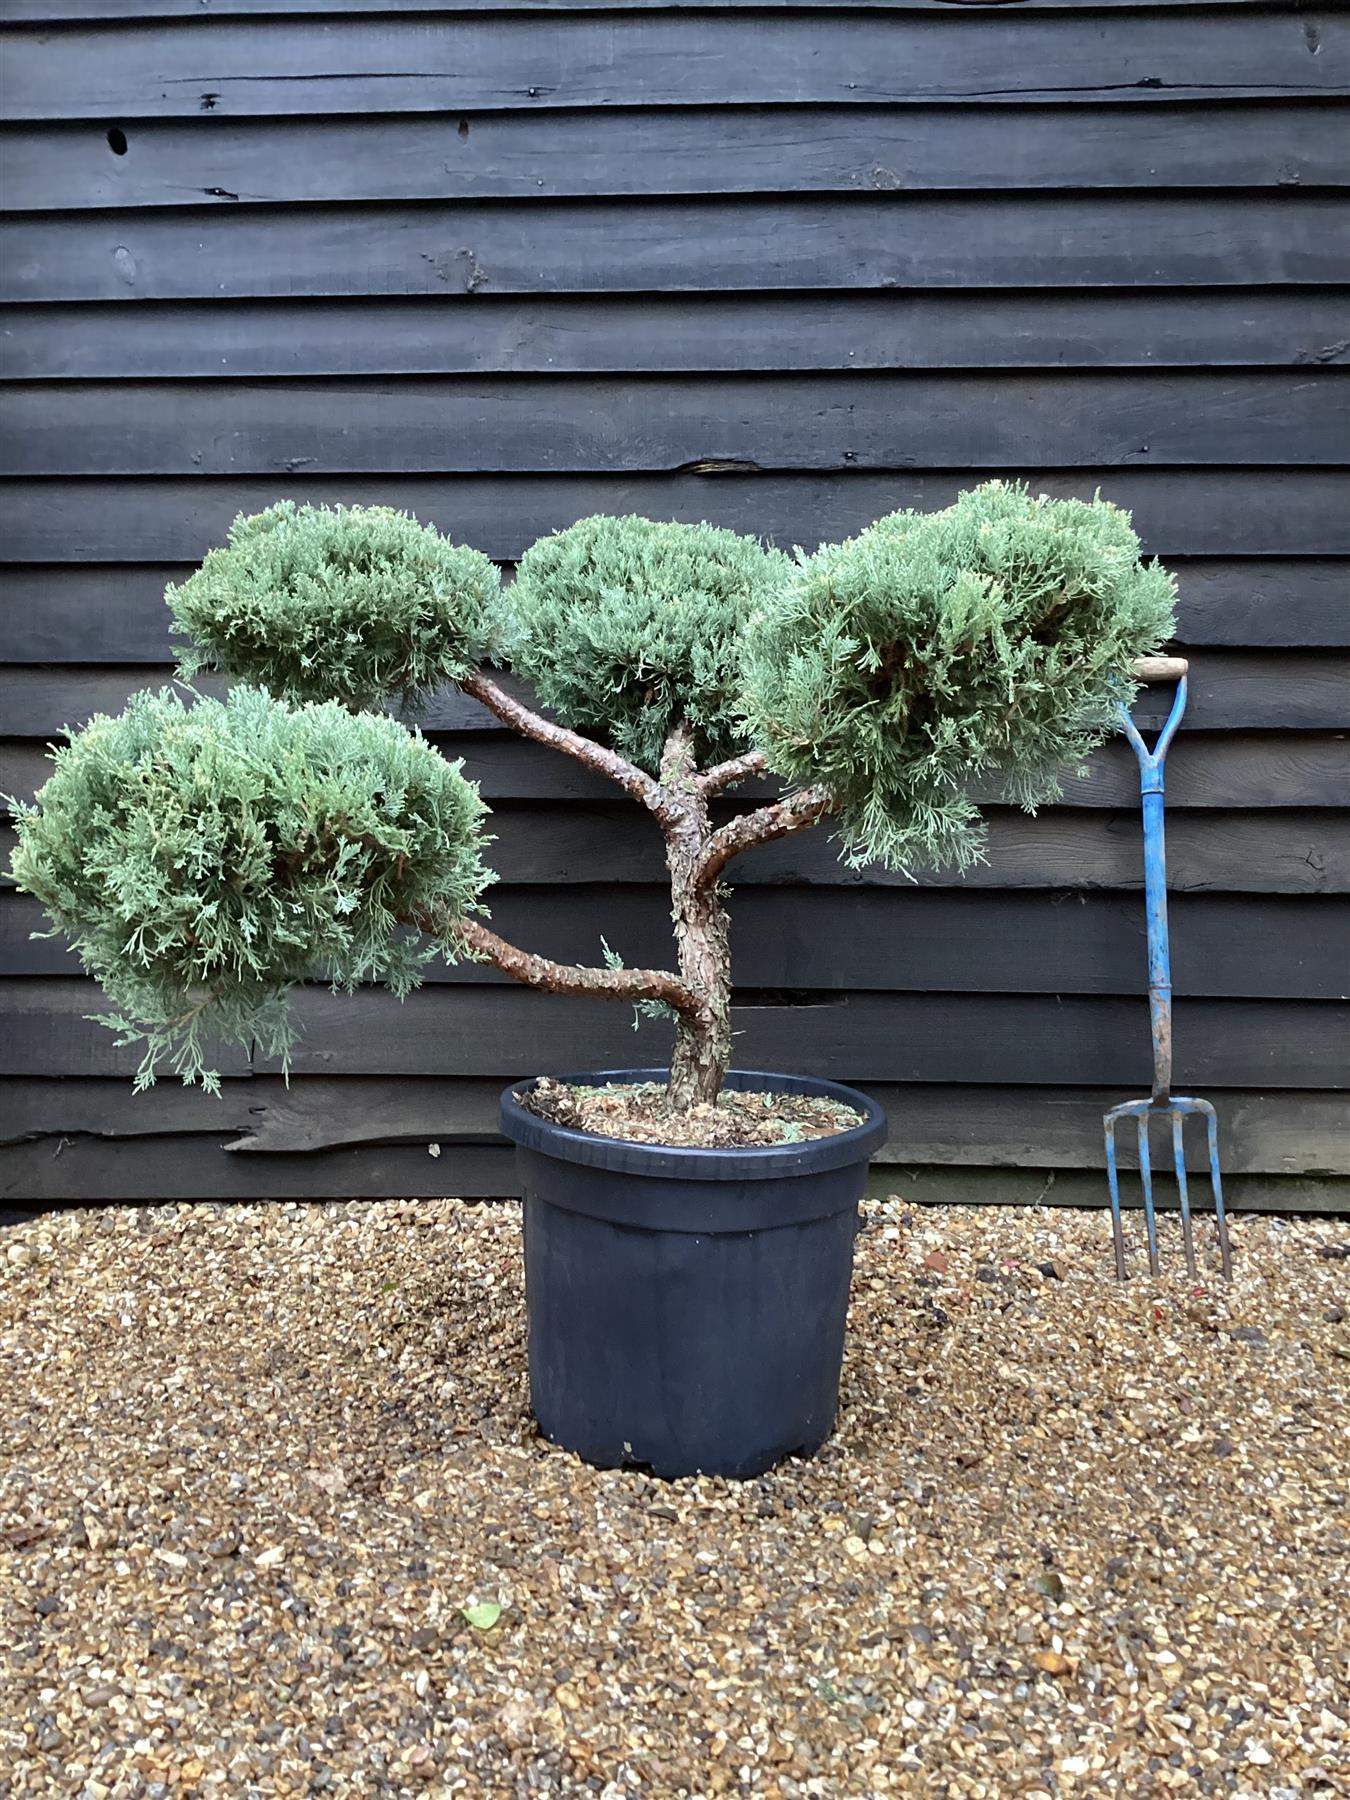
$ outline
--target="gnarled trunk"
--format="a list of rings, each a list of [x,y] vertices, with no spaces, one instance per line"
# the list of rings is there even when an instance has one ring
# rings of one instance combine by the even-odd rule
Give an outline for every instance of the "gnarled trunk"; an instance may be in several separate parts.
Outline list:
[[[681,1110],[718,1099],[731,1056],[730,970],[727,914],[715,887],[700,892],[692,886],[682,892],[673,885],[673,916],[680,969],[685,982],[698,992],[705,1005],[697,1017],[677,1016],[669,1089],[672,1105]]]
[[[678,726],[667,743],[661,770],[663,784],[681,800],[681,818],[666,827],[667,860],[671,879],[672,919],[681,978],[702,1002],[697,1014],[678,1016],[669,1087],[671,1102],[679,1111],[717,1100],[731,1057],[729,922],[716,879],[705,875],[706,853],[712,834],[706,797],[698,786],[691,731]]]

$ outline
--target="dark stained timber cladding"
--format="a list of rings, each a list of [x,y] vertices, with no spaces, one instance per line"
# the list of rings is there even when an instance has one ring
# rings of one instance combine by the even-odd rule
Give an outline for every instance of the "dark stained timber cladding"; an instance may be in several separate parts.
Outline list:
[[[82,564],[11,566],[4,578],[5,599],[0,600],[0,664],[59,662],[164,664],[172,653],[169,615],[163,599],[165,587],[191,574],[192,563],[128,564]],[[1350,564],[1330,558],[1170,558],[1180,589],[1178,636],[1188,646],[1293,648],[1314,646],[1350,648]]]
[[[520,1195],[514,1155],[507,1145],[454,1145],[432,1164],[426,1145],[361,1146],[303,1155],[229,1156],[213,1138],[199,1134],[189,1138],[118,1141],[60,1137],[0,1148],[0,1223],[31,1215],[26,1209],[72,1202],[130,1202],[240,1198],[423,1198],[445,1193],[477,1200]],[[869,1176],[868,1192],[885,1196],[901,1181],[910,1199],[961,1203],[1101,1205],[1102,1178],[1097,1172],[1070,1170],[1056,1174],[1038,1166],[1019,1182],[1006,1171],[905,1167],[902,1174],[879,1164]],[[1311,1213],[1346,1210],[1350,1183],[1300,1180],[1278,1175],[1240,1175],[1225,1180],[1225,1200],[1230,1211],[1253,1209]]]
[[[225,117],[384,112],[457,112],[485,108],[660,106],[699,104],[711,93],[731,103],[959,101],[974,107],[1042,99],[1070,105],[1095,97],[1147,107],[1162,96],[1323,97],[1350,92],[1350,30],[1342,16],[1274,9],[1236,12],[1216,31],[1210,21],[1177,11],[1153,15],[1146,30],[1102,30],[1090,11],[1027,18],[986,15],[975,28],[960,14],[921,16],[834,13],[824,30],[809,14],[781,13],[769,20],[730,12],[703,13],[696,24],[698,54],[690,55],[691,23],[678,12],[607,16],[337,17],[321,25],[293,19],[214,20],[52,33],[15,28],[10,37],[8,79],[0,116],[10,119],[193,117],[205,110]],[[1311,55],[1307,27],[1317,34],[1318,53]]]
[[[1326,463],[1344,452],[1350,407],[1350,369],[1282,373],[931,375],[907,374],[591,379],[524,377],[494,384],[463,379],[240,384],[13,384],[0,397],[0,475],[286,475],[290,473],[606,472],[738,462],[768,471],[1041,466],[1056,457],[1081,467]]]
[[[745,1066],[861,1080],[1019,1084],[1033,1068],[1045,1084],[1120,1085],[1127,1093],[1147,1084],[1149,1055],[1139,999],[1094,996],[877,994],[853,992],[806,1005],[744,1003],[733,1011]],[[669,1053],[669,1029],[647,1024],[634,1036],[629,1007],[530,992],[515,986],[471,988],[425,986],[402,1003],[381,989],[344,997],[309,988],[294,997],[293,1012],[303,1034],[291,1057],[295,1074],[498,1075],[509,1079],[540,1071],[660,1064]],[[1350,1075],[1342,1050],[1350,1027],[1350,1007],[1335,1001],[1192,999],[1177,1002],[1176,1061],[1198,1085],[1346,1089]],[[97,990],[77,979],[49,978],[0,981],[0,1075],[30,1076],[38,1066],[56,1075],[107,1076],[132,1074],[140,1057],[87,1017]],[[244,1073],[248,1060],[234,1050],[219,1064],[224,1073]],[[254,1058],[254,1070],[279,1074],[279,1063]]]
[[[597,511],[710,522],[767,537],[789,549],[800,541],[839,540],[898,507],[930,510],[947,505],[971,481],[959,473],[766,474],[733,469],[672,475],[636,472],[620,476],[367,477],[215,479],[34,479],[10,483],[0,510],[0,560],[15,562],[192,562],[223,541],[236,514],[258,512],[282,495],[313,504],[385,504],[403,509],[502,562],[516,561],[534,539]],[[1122,470],[1081,473],[1057,469],[1024,471],[1035,493],[1089,498],[1097,491],[1131,513],[1147,553],[1163,556],[1350,556],[1350,475],[1339,469]]]
[[[1168,769],[1178,1069],[1218,1102],[1233,1205],[1342,1205],[1350,1157],[1350,657],[1350,245],[1344,231],[1350,24],[1343,8],[1184,0],[1023,0],[1014,7],[923,0],[601,5],[589,0],[1,0],[0,363],[0,792],[31,793],[63,728],[170,674],[164,593],[245,513],[277,499],[400,505],[509,566],[535,537],[597,510],[718,521],[784,544],[842,537],[899,506],[939,507],[983,474],[1027,475],[1035,492],[1114,499],[1179,578],[1178,642],[1192,659],[1192,709]],[[877,1179],[932,1198],[1101,1201],[1099,1112],[1148,1083],[1137,769],[1117,742],[1039,819],[1024,818],[990,784],[990,859],[965,878],[848,872],[823,831],[761,850],[732,869],[740,1061],[862,1080],[892,1110],[893,1140]],[[662,1060],[669,1035],[620,1007],[528,994],[483,967],[437,968],[409,1002],[304,989],[294,1084],[245,1051],[222,1052],[223,1102],[167,1084],[133,1102],[126,1083],[138,1055],[86,1020],[100,1002],[29,897],[0,893],[0,1136],[0,1201],[517,1192],[513,1158],[494,1133],[498,1084],[538,1069]],[[670,958],[660,841],[598,777],[512,736],[454,694],[429,709],[431,739],[480,778],[495,815],[493,921],[513,940],[561,958],[595,961],[600,929],[631,965]],[[1169,696],[1155,690],[1135,715],[1154,726]]]
[[[1173,808],[1340,807],[1350,789],[1350,732],[1240,732],[1187,735],[1185,753],[1169,772],[1168,801]],[[604,802],[615,798],[614,786],[570,759],[501,731],[427,733],[446,757],[462,761],[488,801]],[[1098,810],[1129,807],[1138,795],[1139,772],[1130,749],[1119,739],[1094,753],[1083,776],[1065,780],[1057,806]],[[0,740],[0,794],[27,800],[52,772],[47,745],[61,736],[53,727],[25,739]],[[738,797],[757,800],[776,796],[782,788],[774,781],[762,780],[739,786]],[[1008,798],[996,777],[974,786],[975,798],[995,805]]]
[[[669,297],[544,296],[522,301],[476,293],[473,308],[461,308],[430,297],[410,299],[144,302],[135,307],[91,303],[15,306],[0,318],[0,373],[11,379],[235,378],[281,376],[728,373],[828,370],[1083,368],[1234,366],[1350,367],[1350,291],[1283,289],[1176,294],[1165,289],[1071,293],[1009,292],[710,294]]]
[[[455,1171],[454,1150],[465,1143],[498,1143],[497,1110],[502,1083],[494,1078],[296,1076],[288,1085],[275,1075],[225,1080],[218,1102],[175,1082],[161,1082],[128,1104],[123,1087],[113,1079],[16,1079],[8,1087],[8,1121],[14,1139],[91,1138],[112,1143],[185,1132],[195,1135],[198,1148],[222,1149],[217,1172],[228,1183],[228,1160],[353,1146],[439,1143]],[[878,1156],[882,1163],[1098,1168],[1101,1114],[1118,1097],[1112,1089],[873,1083],[866,1088],[889,1111],[894,1135]],[[1337,1092],[1224,1090],[1217,1093],[1225,1174],[1298,1174],[1312,1167],[1338,1174],[1350,1174],[1350,1096]],[[1186,1149],[1199,1167],[1204,1152],[1198,1139]],[[1122,1162],[1130,1166],[1129,1145],[1121,1143]]]
[[[372,11],[461,15],[482,12],[574,13],[613,10],[615,0],[456,0],[449,6],[442,0],[213,0],[211,10],[214,17],[368,14]],[[0,23],[108,22],[201,17],[201,0],[0,0]],[[841,10],[864,13],[874,10],[900,14],[950,13],[952,6],[967,6],[973,11],[1009,4],[1012,0],[701,0],[701,9],[715,11],[742,9],[770,17],[797,11]],[[1044,14],[1082,7],[1083,0],[1015,0],[1020,14]],[[1225,11],[1271,12],[1273,0],[1225,0]],[[1215,0],[1146,0],[1149,10],[1214,6]],[[1093,0],[1093,10],[1139,10],[1144,0]],[[671,11],[671,0],[632,0],[626,11]]]
[[[1332,195],[1117,195],[1105,206],[1100,196],[916,196],[895,192],[880,195],[663,201],[461,202],[379,206],[219,208],[179,212],[91,213],[21,216],[0,227],[0,300],[8,302],[433,295],[470,302],[477,294],[639,293],[801,289],[1076,288],[1345,283],[1350,277],[1342,204]]]
[[[1244,652],[1207,648],[1192,657],[1190,702],[1185,730],[1244,731],[1254,730],[1333,731],[1350,729],[1350,657],[1302,652]],[[119,710],[130,693],[146,687],[160,687],[173,678],[172,667],[25,669],[0,667],[0,708],[7,736],[47,738],[95,713]],[[417,716],[421,727],[432,732],[492,730],[505,733],[490,714],[456,688],[447,688],[430,697]],[[1136,720],[1160,725],[1170,703],[1165,691],[1145,688],[1135,705]],[[207,676],[199,684],[207,691],[219,691],[220,682]]]
[[[124,132],[128,149],[117,155],[91,124],[0,128],[7,211],[177,206],[206,197],[230,206],[260,203],[889,190],[1061,189],[1068,166],[1079,189],[1322,186],[1350,181],[1350,143],[1334,108],[1290,103],[1274,111],[1267,106],[1156,106],[1149,110],[1149,158],[1140,159],[1138,119],[1117,105],[981,109],[957,106],[811,108],[796,107],[636,109],[604,113],[475,113],[450,132],[443,118],[384,116],[293,121],[196,118],[187,122],[139,121]]]
[[[736,888],[731,905],[733,969],[740,990],[1140,994],[1146,977],[1141,897],[1084,891],[798,888],[744,886]],[[1171,923],[1175,988],[1182,997],[1350,999],[1350,896],[1228,895],[1202,892],[1174,894]],[[492,924],[511,941],[562,960],[593,963],[600,953],[599,930],[630,966],[668,966],[672,960],[668,894],[657,886],[597,887],[580,880],[554,892],[526,886],[492,889]],[[29,897],[0,894],[0,976],[79,975],[79,964],[63,939],[30,936],[43,925],[39,907]],[[431,963],[425,972],[427,983],[489,987],[506,980],[482,965]]]
[[[910,890],[913,879],[926,888],[1136,890],[1142,886],[1138,808],[1103,813],[1048,808],[1033,820],[1008,807],[988,811],[987,860],[961,875],[949,869],[924,871],[912,877],[874,865],[861,872],[847,870],[825,830],[757,848],[738,861],[734,873],[739,885]],[[1284,808],[1268,812],[1176,812],[1168,828],[1168,877],[1176,891],[1321,895],[1350,893],[1350,817],[1343,811]],[[493,813],[492,865],[503,883],[550,888],[591,878],[600,869],[616,884],[652,885],[666,872],[659,837],[617,806],[499,805]],[[7,861],[13,831],[0,829],[0,849]]]

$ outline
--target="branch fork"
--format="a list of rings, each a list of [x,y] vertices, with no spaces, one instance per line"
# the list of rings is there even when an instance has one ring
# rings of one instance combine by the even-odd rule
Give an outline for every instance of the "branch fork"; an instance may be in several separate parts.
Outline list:
[[[731,1044],[728,924],[718,878],[728,862],[745,849],[809,828],[835,809],[834,797],[822,786],[805,789],[712,827],[708,802],[741,781],[766,770],[764,754],[754,750],[700,771],[696,764],[693,729],[681,720],[671,731],[663,751],[657,779],[615,751],[542,716],[480,670],[461,681],[462,690],[519,734],[558,750],[614,782],[647,809],[663,828],[672,888],[672,913],[680,972],[566,964],[517,948],[480,920],[427,913],[408,921],[451,949],[492,964],[519,982],[549,992],[664,1003],[676,1016],[676,1042],[671,1072],[671,1100],[678,1109],[716,1100],[730,1057]]]

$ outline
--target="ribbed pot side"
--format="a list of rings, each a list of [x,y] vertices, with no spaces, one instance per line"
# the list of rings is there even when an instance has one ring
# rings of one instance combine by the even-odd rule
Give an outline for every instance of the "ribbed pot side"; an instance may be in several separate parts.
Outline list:
[[[728,1087],[812,1094],[842,1101],[863,1115],[860,1126],[833,1137],[756,1149],[709,1150],[628,1143],[556,1126],[529,1113],[515,1097],[531,1084],[519,1084],[502,1097],[502,1128],[515,1141],[524,1201],[524,1246],[531,1402],[544,1436],[600,1467],[640,1466],[665,1479],[700,1472],[748,1478],[788,1456],[812,1454],[826,1438],[835,1419],[857,1215],[870,1157],[886,1138],[885,1114],[866,1096],[836,1083],[753,1072],[731,1072]],[[565,1076],[564,1081],[589,1084],[664,1080],[664,1071],[636,1070]]]

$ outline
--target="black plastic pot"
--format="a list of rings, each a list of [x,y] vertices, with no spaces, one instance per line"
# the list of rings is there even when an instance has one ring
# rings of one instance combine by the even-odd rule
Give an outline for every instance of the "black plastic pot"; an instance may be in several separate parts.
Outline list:
[[[502,1096],[501,1129],[515,1141],[522,1185],[531,1398],[545,1436],[601,1467],[640,1466],[666,1479],[699,1471],[741,1477],[759,1474],[787,1455],[812,1453],[827,1438],[835,1417],[857,1213],[870,1156],[886,1138],[882,1108],[847,1086],[799,1077],[732,1071],[728,1087],[823,1095],[855,1107],[865,1122],[834,1137],[761,1149],[708,1150],[641,1145],[563,1128],[532,1115],[515,1098],[530,1082]],[[589,1085],[664,1080],[664,1071],[632,1070],[560,1077]]]

